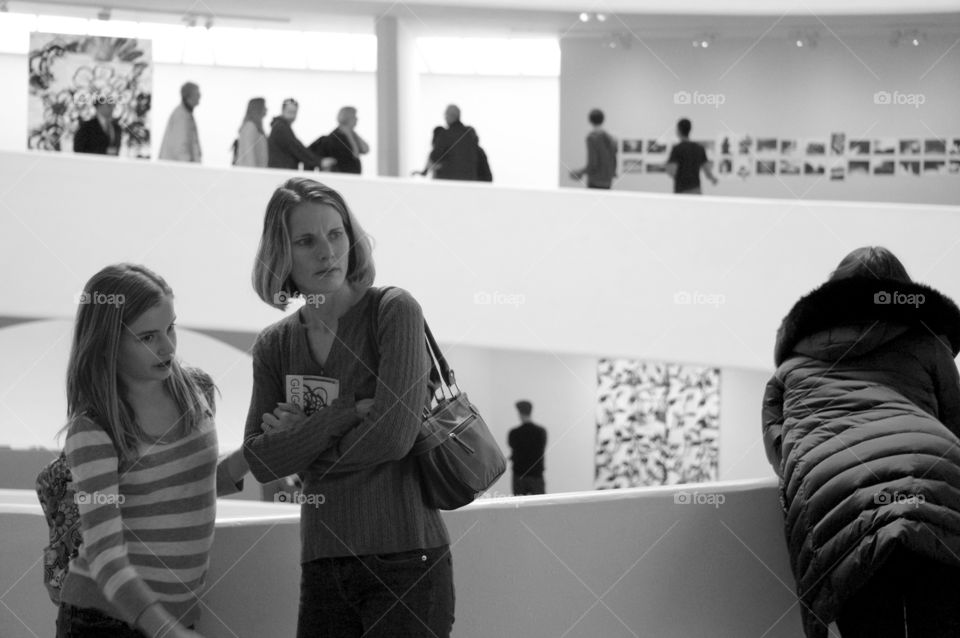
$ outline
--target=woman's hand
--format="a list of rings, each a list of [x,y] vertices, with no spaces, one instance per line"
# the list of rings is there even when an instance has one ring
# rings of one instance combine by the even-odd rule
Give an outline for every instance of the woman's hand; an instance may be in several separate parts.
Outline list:
[[[261,428],[266,433],[273,431],[285,430],[298,425],[308,418],[300,406],[292,403],[278,403],[276,408],[273,413],[265,413],[262,418]]]

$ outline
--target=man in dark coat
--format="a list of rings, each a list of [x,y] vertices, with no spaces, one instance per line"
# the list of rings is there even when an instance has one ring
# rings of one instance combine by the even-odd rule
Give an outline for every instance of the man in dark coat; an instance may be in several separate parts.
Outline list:
[[[508,444],[511,449],[512,474],[513,495],[526,495],[545,494],[544,467],[544,458],[547,439],[546,429],[532,421],[532,403],[523,399],[515,404],[522,423],[508,432]]]
[[[120,124],[113,116],[115,105],[114,100],[104,97],[97,97],[96,102],[96,116],[81,123],[73,139],[73,149],[75,153],[83,153],[109,155],[118,155],[122,134]]]
[[[309,146],[309,150],[319,157],[333,159],[329,170],[333,172],[359,174],[363,171],[360,156],[369,152],[369,146],[355,130],[358,120],[356,107],[347,106],[340,109],[338,116],[338,127],[328,135],[322,136]]]
[[[479,141],[476,131],[471,127],[463,125],[460,119],[460,109],[455,105],[449,105],[445,112],[446,128],[435,128],[432,144],[432,150],[429,157],[430,165],[436,179],[469,180],[475,181],[480,179],[480,164]]]
[[[321,166],[321,159],[305,147],[296,136],[292,129],[292,124],[298,115],[298,104],[296,100],[289,98],[282,103],[282,114],[271,121],[271,130],[268,140],[268,167],[298,170],[302,162],[304,170],[311,170]]]
[[[827,636],[827,624],[836,620],[843,636],[903,636],[905,608],[908,623],[935,623],[938,633],[916,635],[960,635],[960,394],[960,380],[954,358],[960,350],[960,311],[949,298],[906,277],[871,277],[869,267],[856,276],[832,279],[797,302],[780,327],[775,352],[776,372],[767,385],[763,405],[763,435],[767,456],[778,475],[790,558],[797,585],[805,631],[809,638]],[[925,613],[925,605],[940,606],[937,613]]]

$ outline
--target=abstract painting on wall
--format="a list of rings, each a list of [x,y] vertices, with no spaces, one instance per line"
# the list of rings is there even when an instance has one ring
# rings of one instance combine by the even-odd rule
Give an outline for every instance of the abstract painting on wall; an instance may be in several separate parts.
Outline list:
[[[121,133],[118,154],[128,157],[150,159],[150,127],[149,122],[152,88],[151,42],[145,39],[32,33],[29,57],[29,91],[27,148],[70,152],[74,135],[82,122],[97,117],[96,105],[107,102],[115,106],[111,117],[119,121]]]
[[[603,489],[702,482],[718,480],[720,383],[720,370],[713,368],[622,359],[600,359],[598,367],[597,433],[595,447],[595,489]]]

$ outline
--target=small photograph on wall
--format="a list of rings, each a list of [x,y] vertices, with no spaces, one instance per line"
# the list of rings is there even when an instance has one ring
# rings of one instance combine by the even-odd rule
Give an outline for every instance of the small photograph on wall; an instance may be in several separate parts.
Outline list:
[[[719,151],[720,155],[733,155],[733,137],[730,135],[722,135],[718,138],[716,147]]]
[[[870,160],[850,160],[848,163],[848,176],[866,176],[870,174]]]
[[[66,35],[34,32],[30,38],[27,148],[52,151],[82,152],[149,159],[151,138],[149,122],[152,86],[151,40],[131,38]]]
[[[626,174],[627,173],[643,173],[643,160],[641,159],[629,158],[631,159],[624,159],[622,172]]]
[[[721,177],[729,177],[733,175],[733,161],[731,157],[722,157],[717,163],[717,174]]]
[[[756,152],[758,156],[776,155],[779,147],[778,138],[774,137],[757,137]]]
[[[753,161],[749,158],[744,158],[736,157],[734,160],[734,171],[737,177],[741,179],[748,179],[753,173]]]
[[[797,154],[799,150],[799,142],[795,139],[780,139],[780,154],[786,156],[792,156]]]
[[[598,395],[594,489],[609,489],[717,481],[719,474],[720,369],[714,368],[647,362],[625,359],[601,359],[598,364]]]
[[[871,151],[871,144],[870,140],[854,139],[849,140],[849,154],[859,156],[870,155]]]
[[[648,161],[645,166],[646,166],[646,174],[666,174],[666,162],[650,162]]]
[[[842,132],[836,132],[831,134],[831,155],[844,155],[846,150],[846,134]]]
[[[659,141],[651,139],[647,141],[646,150],[647,154],[666,154],[668,149],[667,144]]]
[[[924,141],[924,152],[928,155],[942,155],[946,154],[946,139],[929,139],[929,138]]]
[[[898,167],[897,175],[904,175],[921,176],[921,162],[918,160],[899,160]]]
[[[960,174],[960,160],[949,160],[949,173],[954,175]]]
[[[942,175],[947,174],[946,161],[944,160],[925,160],[923,164],[923,172],[925,176],[936,175]]]
[[[873,153],[876,155],[891,155],[895,154],[898,146],[898,140],[891,138],[882,138],[873,140]]]
[[[641,139],[624,139],[622,142],[622,152],[626,154],[638,153],[642,153],[643,144]]]
[[[830,181],[844,181],[846,174],[846,166],[843,164],[834,164],[830,169]]]
[[[920,155],[922,150],[921,140],[917,139],[901,139],[899,142],[899,155]]]
[[[960,155],[960,138],[954,138],[950,141],[949,148],[949,155]]]
[[[804,141],[804,154],[808,156],[821,156],[826,155],[827,147],[827,140],[820,138],[816,138],[812,139],[808,139]]]
[[[754,138],[749,135],[741,135],[737,137],[737,146],[739,155],[751,155],[754,151]]]
[[[759,176],[771,176],[776,174],[776,168],[777,160],[773,159],[756,160],[756,174]]]
[[[788,175],[793,176],[801,174],[802,167],[799,160],[782,158],[780,161],[779,175]]]
[[[809,158],[803,162],[803,171],[804,175],[825,175],[826,171],[826,163],[821,160]]]
[[[872,174],[876,176],[891,176],[895,174],[895,170],[896,164],[895,160],[889,159],[874,159],[872,165]]]

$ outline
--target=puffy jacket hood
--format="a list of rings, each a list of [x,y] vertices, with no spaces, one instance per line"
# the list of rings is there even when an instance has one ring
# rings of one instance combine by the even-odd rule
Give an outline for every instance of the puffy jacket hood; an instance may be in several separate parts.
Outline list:
[[[827,282],[799,300],[783,321],[778,332],[775,350],[775,362],[778,367],[793,352],[828,361],[866,354],[896,338],[911,328],[920,327],[945,338],[954,356],[960,353],[960,310],[954,302],[931,287],[921,284],[868,277]]]

